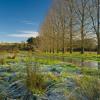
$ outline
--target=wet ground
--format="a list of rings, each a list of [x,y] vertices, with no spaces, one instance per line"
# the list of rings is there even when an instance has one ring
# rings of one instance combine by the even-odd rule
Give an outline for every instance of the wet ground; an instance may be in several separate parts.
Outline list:
[[[53,75],[53,77],[59,80],[59,82],[57,81],[56,83],[52,83],[52,79],[50,83],[50,84],[52,85],[45,94],[42,96],[38,96],[31,93],[33,92],[29,91],[24,82],[25,78],[27,74],[26,70],[27,66],[26,63],[21,60],[22,61],[16,62],[8,62],[8,64],[4,65],[0,65],[0,100],[69,100],[69,98],[73,95],[78,96],[76,97],[81,96],[81,98],[76,100],[90,100],[86,97],[81,95],[81,94],[79,95],[79,90],[77,93],[76,91],[78,87],[77,87],[76,83],[72,77],[81,77],[82,75],[82,73],[80,69],[74,66],[75,65],[81,67],[79,68],[87,67],[91,69],[92,68],[98,70],[100,68],[100,64],[99,62],[91,61],[87,61],[83,59],[70,58],[54,57],[53,58],[51,57],[47,58],[43,57],[37,57],[43,59],[60,60],[60,61],[65,63],[65,66],[64,64],[46,65],[42,65],[41,69],[42,73],[45,73],[45,75],[49,73]],[[34,62],[33,61],[32,66],[34,66]],[[74,65],[72,66],[68,65],[70,64]],[[51,84],[55,84],[56,85],[53,85]]]

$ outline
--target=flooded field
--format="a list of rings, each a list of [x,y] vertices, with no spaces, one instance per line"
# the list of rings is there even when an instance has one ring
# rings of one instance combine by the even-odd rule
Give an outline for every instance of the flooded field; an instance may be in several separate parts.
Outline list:
[[[15,55],[6,54],[8,55],[1,57],[0,72],[0,100],[55,100],[73,100],[71,99],[72,97],[76,100],[91,100],[88,98],[95,98],[92,100],[99,100],[100,98],[99,84],[100,80],[100,70],[98,70],[99,68],[99,62],[87,61],[77,59],[73,58],[74,59],[70,58],[54,57],[47,57],[39,56],[41,57],[31,56],[31,57],[27,55],[19,54],[14,58],[12,57]],[[4,60],[3,62],[3,57],[5,58]],[[95,92],[96,90],[96,94]]]
[[[77,58],[65,57],[61,57],[53,56],[49,57],[45,56],[38,57],[37,55],[37,58],[46,59],[54,60],[58,60],[65,63],[69,63],[80,67],[86,67],[93,68],[100,69],[100,62],[99,61],[87,60],[86,60],[82,58]]]

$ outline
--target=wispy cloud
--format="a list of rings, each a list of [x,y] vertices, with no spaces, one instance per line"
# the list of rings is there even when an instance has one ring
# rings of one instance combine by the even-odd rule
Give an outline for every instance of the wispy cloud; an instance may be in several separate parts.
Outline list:
[[[25,20],[20,23],[22,23],[30,25],[34,25],[37,26],[38,24],[37,23],[30,20]]]
[[[10,34],[7,36],[14,37],[23,38],[36,37],[38,36],[38,32],[30,31],[19,31],[22,33],[18,34]]]

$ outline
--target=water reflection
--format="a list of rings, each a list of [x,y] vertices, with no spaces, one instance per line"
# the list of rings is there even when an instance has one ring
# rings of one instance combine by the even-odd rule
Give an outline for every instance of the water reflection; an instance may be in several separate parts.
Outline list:
[[[50,56],[47,57],[43,56],[39,58],[46,59],[55,60],[59,60],[64,62],[73,64],[77,66],[83,67],[87,67],[92,68],[100,69],[100,62],[94,61],[88,61],[82,58],[69,58],[71,57],[67,58],[69,57],[64,57],[52,56],[48,57]]]
[[[98,62],[98,68],[100,71],[100,62]]]
[[[86,60],[82,58],[78,59],[80,58],[69,58],[63,57],[63,60],[62,61],[66,62],[71,63],[77,66],[84,67],[95,68],[100,69],[100,62],[92,61],[86,61]]]

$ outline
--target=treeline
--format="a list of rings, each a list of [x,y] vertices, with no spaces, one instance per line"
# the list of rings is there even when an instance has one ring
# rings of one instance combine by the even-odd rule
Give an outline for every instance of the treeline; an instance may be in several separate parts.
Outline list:
[[[26,51],[32,50],[30,51],[36,51],[39,47],[38,48],[39,44],[39,37],[33,38],[35,37],[31,37],[27,39],[27,40],[20,43],[0,43],[0,51],[9,51],[7,52],[20,51],[18,50],[23,51],[27,50]]]
[[[0,46],[0,52],[3,51],[11,52],[15,51],[24,50],[28,50],[28,48],[27,43],[23,42],[21,43],[1,43]]]
[[[99,12],[100,6],[100,0],[53,0],[52,6],[51,7],[45,19],[43,24],[42,24],[39,36],[40,38],[40,44],[39,49],[43,51],[44,52],[49,52],[56,53],[60,52],[64,53],[68,50],[71,54],[73,51],[80,51],[82,55],[86,49],[86,51],[91,51],[96,50],[99,55],[100,53],[100,30],[99,32],[100,26],[100,19],[99,21],[100,15],[100,10]]]

